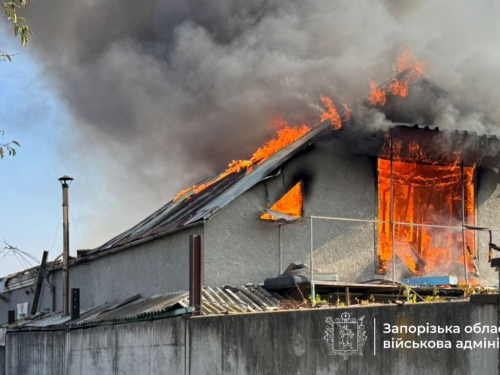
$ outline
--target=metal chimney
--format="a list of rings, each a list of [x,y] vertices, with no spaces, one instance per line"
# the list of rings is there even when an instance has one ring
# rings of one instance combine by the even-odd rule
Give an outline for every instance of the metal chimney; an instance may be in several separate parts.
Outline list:
[[[66,175],[58,179],[61,182],[63,195],[63,264],[63,316],[69,316],[69,196],[68,192],[69,190],[69,186],[74,179]]]

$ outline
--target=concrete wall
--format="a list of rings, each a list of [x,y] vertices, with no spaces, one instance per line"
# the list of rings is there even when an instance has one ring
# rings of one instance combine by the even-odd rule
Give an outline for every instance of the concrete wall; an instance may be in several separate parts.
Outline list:
[[[29,304],[29,308],[31,308],[31,304],[35,287],[34,284],[32,287],[28,287],[17,289],[13,291],[7,292],[4,295],[9,298],[9,302],[6,302],[0,299],[0,325],[4,324],[8,322],[8,311],[13,310],[17,312],[17,304],[28,302]]]
[[[488,169],[479,169],[477,179],[478,189],[477,204],[478,208],[477,225],[483,227],[500,228],[500,174],[498,170]],[[479,254],[479,261],[480,279],[487,285],[494,285],[498,286],[498,274],[495,270],[491,268],[487,262],[487,257],[489,238],[488,232],[478,232]],[[496,245],[500,244],[500,232],[494,232],[493,241]],[[498,256],[498,252],[494,256]]]
[[[129,249],[82,264],[71,267],[70,272],[70,288],[80,288],[81,308],[86,309],[109,303],[118,302],[139,293],[143,296],[147,296],[188,289],[189,235],[203,233],[203,227],[199,226]],[[31,288],[25,288],[6,293],[7,297],[11,299],[9,305],[0,300],[0,325],[7,323],[7,311],[16,309],[16,304],[21,302],[32,301],[33,294],[27,295],[24,291]],[[56,311],[62,311],[62,271],[58,270],[51,274],[50,282],[56,286],[55,295],[55,301]],[[52,303],[50,290],[45,284],[42,289],[42,297],[39,304],[39,311],[50,311]]]
[[[282,262],[280,268],[279,227],[276,223],[259,220],[261,212],[282,197],[295,183],[302,180],[305,186],[304,216],[336,216],[361,219],[376,219],[376,159],[365,156],[352,155],[338,138],[316,142],[311,148],[295,157],[284,165],[279,176],[262,182],[231,203],[205,224],[205,283],[210,285],[235,284],[246,282],[261,282],[268,277],[276,276],[291,263],[310,263],[310,220],[305,220],[282,226]],[[374,275],[375,229],[374,224],[315,220],[314,225],[315,270],[337,273],[342,281],[357,281],[372,279]]]
[[[335,138],[316,142],[311,148],[287,162],[278,176],[260,183],[230,204],[205,224],[205,282],[210,285],[235,284],[246,282],[262,282],[265,278],[276,276],[291,263],[310,263],[310,220],[305,220],[282,226],[282,252],[280,265],[279,225],[259,219],[261,212],[275,202],[301,179],[305,185],[304,216],[328,216],[358,219],[378,219],[378,210],[376,158],[352,154],[342,141]],[[340,280],[353,282],[369,280],[379,276],[375,273],[378,262],[378,229],[376,224],[315,219],[313,224],[314,254],[314,268],[323,272],[337,273]],[[500,228],[500,172],[481,168],[478,175],[477,208],[477,226]],[[479,278],[484,285],[498,285],[498,278],[487,262],[488,232],[478,232]],[[496,244],[500,244],[500,234],[497,234]],[[458,274],[460,280],[464,274]]]
[[[139,293],[144,296],[151,296],[157,294],[188,289],[189,235],[203,233],[203,226],[196,227],[126,250],[80,265],[72,267],[70,277],[70,288],[81,288],[81,308],[94,307],[106,303],[119,301]],[[56,309],[62,309],[62,293],[56,293]],[[56,286],[62,285],[62,272],[57,272],[54,278]]]
[[[499,334],[454,334],[394,335],[382,333],[384,323],[395,325],[437,325],[443,327],[456,324],[462,328],[480,322],[484,325],[498,326],[497,305],[474,305],[466,302],[382,306],[330,309],[193,318],[186,320],[178,318],[67,331],[50,332],[8,333],[6,360],[6,375],[30,375],[53,374],[76,375],[99,374],[103,375],[178,374],[200,375],[205,374],[299,374],[303,375],[324,374],[440,374],[447,375],[470,374],[487,375],[498,374],[498,349],[384,349],[382,341],[400,337],[406,340],[451,340],[454,346],[457,340],[496,340]],[[325,339],[326,317],[339,318],[346,311],[355,319],[363,318],[367,339],[361,354],[344,359],[339,356],[330,356]]]

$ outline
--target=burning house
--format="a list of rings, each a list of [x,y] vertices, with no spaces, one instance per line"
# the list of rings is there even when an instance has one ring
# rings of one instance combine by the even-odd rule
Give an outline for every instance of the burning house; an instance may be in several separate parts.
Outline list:
[[[204,234],[204,285],[241,285],[248,282],[259,282],[281,275],[289,264],[307,263],[316,273],[333,274],[340,283],[357,283],[375,279],[399,280],[427,276],[448,276],[468,282],[476,280],[488,285],[497,285],[498,279],[487,263],[494,245],[500,205],[500,141],[495,137],[432,127],[432,111],[422,111],[416,97],[432,102],[448,94],[423,76],[418,65],[400,71],[396,77],[381,86],[373,86],[371,96],[362,104],[384,113],[391,125],[374,129],[359,123],[346,105],[339,113],[329,98],[322,97],[326,109],[318,126],[281,126],[277,137],[257,150],[249,160],[233,161],[226,171],[181,192],[171,201],[138,224],[94,250],[86,251],[70,261],[70,288],[81,288],[81,308],[90,308],[109,302],[117,302],[137,293],[146,296],[188,289],[189,235]],[[30,274],[21,274],[3,281],[1,293],[8,301],[0,302],[0,323],[6,323],[8,310],[14,310],[18,303],[30,300],[36,278]],[[47,269],[38,307],[39,311],[61,310],[62,269],[60,263],[53,263]]]

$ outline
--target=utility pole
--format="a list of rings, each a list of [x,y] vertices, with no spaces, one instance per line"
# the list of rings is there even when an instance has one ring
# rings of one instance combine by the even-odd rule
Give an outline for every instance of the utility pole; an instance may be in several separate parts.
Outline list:
[[[69,186],[74,179],[66,175],[58,179],[61,183],[62,187],[63,199],[63,243],[63,316],[69,316]]]

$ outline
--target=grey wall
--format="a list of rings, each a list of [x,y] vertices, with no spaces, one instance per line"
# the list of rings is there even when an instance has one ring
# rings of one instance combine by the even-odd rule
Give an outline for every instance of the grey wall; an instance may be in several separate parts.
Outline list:
[[[281,197],[299,180],[303,180],[305,188],[304,216],[336,216],[361,219],[374,219],[376,215],[376,164],[373,158],[350,154],[343,143],[336,139],[317,141],[310,149],[292,159],[284,165],[279,176],[262,182],[231,203],[205,224],[205,283],[209,285],[235,284],[249,282],[262,282],[266,278],[280,274],[279,225],[258,219],[262,211]],[[325,272],[336,272],[341,280],[356,281],[371,279],[374,275],[375,232],[373,224],[314,220],[315,269]],[[285,225],[282,229],[282,270],[291,263],[310,263],[310,220],[303,220],[296,223]]]
[[[71,267],[70,280],[70,288],[80,288],[81,308],[93,307],[110,302],[117,302],[139,293],[144,296],[148,296],[181,290],[187,290],[189,281],[188,274],[189,252],[189,235],[202,233],[204,228],[200,226],[129,249],[84,264]],[[56,293],[56,309],[62,310],[62,293]],[[62,272],[60,271],[55,274],[54,280],[56,285],[62,285]]]
[[[305,195],[304,216],[328,216],[358,219],[378,219],[376,158],[352,154],[343,141],[335,139],[318,141],[307,151],[298,155],[285,164],[279,176],[260,183],[230,204],[205,224],[205,283],[211,285],[234,284],[249,282],[262,282],[265,278],[275,276],[290,263],[311,263],[309,252],[310,248],[310,223],[309,219],[282,226],[282,251],[280,268],[279,228],[277,224],[258,220],[262,211],[281,197],[300,179],[305,182]],[[340,280],[354,282],[373,279],[378,261],[378,230],[376,224],[325,220],[315,219],[313,225],[314,255],[314,268],[323,272],[337,273]],[[482,168],[478,177],[477,206],[478,226],[500,228],[500,172]],[[487,232],[479,232],[478,236],[479,242],[479,279],[485,285],[498,285],[498,278],[487,262],[488,236]],[[497,244],[500,244],[500,234],[497,233]],[[464,275],[456,275],[461,279]]]
[[[103,375],[178,374],[202,375],[207,374],[299,374],[303,375],[324,374],[402,374],[485,375],[498,374],[498,349],[383,349],[383,340],[390,340],[393,335],[382,333],[384,323],[395,325],[437,325],[443,327],[450,325],[466,326],[480,322],[484,325],[498,326],[497,305],[474,305],[468,302],[452,302],[397,306],[381,306],[293,311],[184,319],[178,318],[67,331],[52,331],[16,333],[11,331],[8,335],[6,357],[7,375],[28,375],[53,374],[76,375],[99,374]],[[330,356],[324,339],[327,317],[338,318],[345,312],[358,319],[362,317],[368,339],[360,356],[352,356],[346,360],[338,356]],[[439,335],[394,335],[405,340],[451,340],[454,345],[457,340],[496,340],[498,334],[461,334]]]
[[[86,309],[109,303],[118,302],[139,293],[143,296],[149,296],[188,289],[189,235],[203,233],[203,227],[199,226],[151,242],[91,261],[87,263],[70,267],[70,288],[80,288],[81,308]],[[6,294],[12,301],[9,305],[0,300],[0,325],[7,323],[7,310],[17,308],[15,304],[32,300],[33,294],[26,295],[23,288]],[[56,286],[55,297],[56,311],[62,311],[62,271],[58,270],[53,273],[50,278],[52,284]],[[49,288],[44,284],[41,300],[39,304],[39,310],[43,311],[51,308],[51,297]]]
[[[33,294],[35,287],[34,285],[32,286],[18,289],[4,293],[4,295],[10,300],[7,302],[0,300],[0,325],[7,323],[8,319],[8,311],[13,310],[17,312],[17,304],[28,302],[29,304],[29,308],[31,308],[31,302],[33,298]]]
[[[498,170],[488,169],[479,169],[477,181],[478,185],[478,196],[477,198],[478,212],[477,218],[478,226],[494,228],[500,229],[500,174]],[[498,273],[487,264],[487,255],[489,239],[489,234],[486,232],[478,232],[479,254],[479,261],[480,279],[487,285],[494,285],[498,286]],[[494,232],[493,238],[493,242],[498,245],[500,244],[500,232]],[[498,256],[498,253],[493,256]]]

